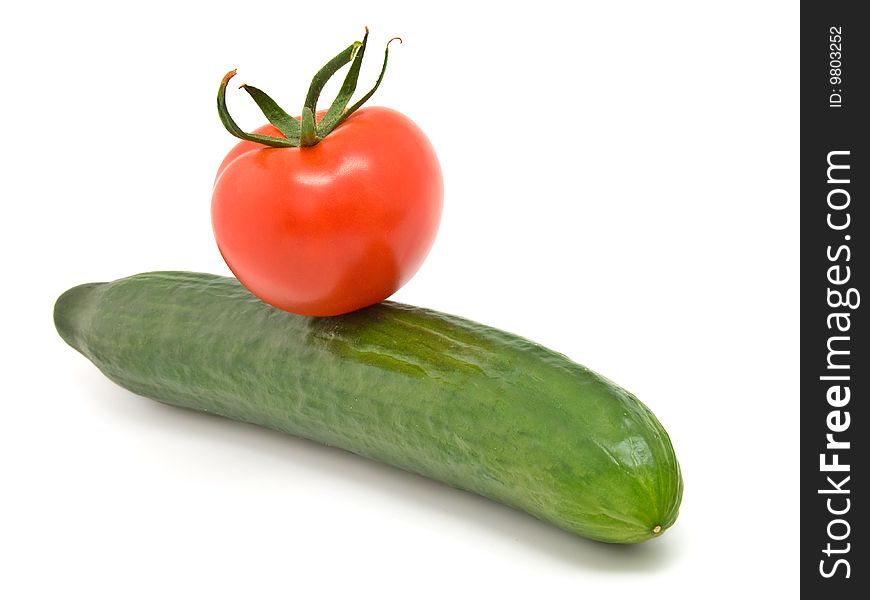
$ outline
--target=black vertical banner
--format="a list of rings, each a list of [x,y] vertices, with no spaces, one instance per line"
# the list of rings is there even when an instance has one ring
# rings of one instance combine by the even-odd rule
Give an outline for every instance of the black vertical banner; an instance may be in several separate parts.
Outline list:
[[[870,341],[870,305],[868,241],[870,237],[870,141],[868,131],[870,60],[867,49],[870,38],[870,21],[857,15],[864,2],[820,2],[801,2],[800,96],[801,106],[801,198],[801,400],[801,588],[808,598],[870,598],[870,568],[867,523],[870,472],[866,466],[870,434],[868,403],[870,399],[870,364],[866,350]]]

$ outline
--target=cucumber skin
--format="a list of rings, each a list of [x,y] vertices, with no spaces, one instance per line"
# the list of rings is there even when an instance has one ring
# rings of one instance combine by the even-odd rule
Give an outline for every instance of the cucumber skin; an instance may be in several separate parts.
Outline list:
[[[637,543],[657,536],[676,521],[683,488],[681,472],[668,435],[653,414],[632,395],[606,379],[558,354],[523,338],[450,315],[390,302],[338,317],[305,317],[283,312],[259,301],[235,279],[187,272],[153,272],[106,283],[85,284],[68,290],[56,301],[54,319],[61,338],[93,362],[109,378],[129,391],[173,405],[203,411],[301,436],[424,475],[512,506],[581,536],[610,543]]]

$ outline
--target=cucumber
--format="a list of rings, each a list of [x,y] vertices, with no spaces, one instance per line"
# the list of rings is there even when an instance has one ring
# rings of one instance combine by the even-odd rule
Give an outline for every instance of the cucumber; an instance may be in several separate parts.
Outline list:
[[[132,392],[176,406],[212,413],[300,436],[412,471],[515,507],[580,536],[611,543],[636,543],[655,537],[676,521],[683,487],[680,469],[667,433],[649,409],[627,391],[564,356],[522,338],[454,316],[389,301],[340,317],[305,317],[283,312],[259,301],[235,279],[187,272],[152,272],[107,283],[84,284],[66,291],[56,302],[54,316],[57,331],[66,342],[93,362],[108,378]]]

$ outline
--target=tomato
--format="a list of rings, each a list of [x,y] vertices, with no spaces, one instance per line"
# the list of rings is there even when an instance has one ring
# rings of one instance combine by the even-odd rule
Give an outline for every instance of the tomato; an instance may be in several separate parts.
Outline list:
[[[225,158],[218,171],[213,191],[212,223],[219,250],[233,274],[256,296],[279,309],[310,316],[327,316],[345,313],[382,301],[394,293],[415,274],[431,248],[439,226],[443,194],[442,174],[436,155],[426,136],[407,116],[384,107],[362,107],[313,146],[275,148],[248,141],[239,142]],[[256,132],[283,138],[276,128],[266,125]]]

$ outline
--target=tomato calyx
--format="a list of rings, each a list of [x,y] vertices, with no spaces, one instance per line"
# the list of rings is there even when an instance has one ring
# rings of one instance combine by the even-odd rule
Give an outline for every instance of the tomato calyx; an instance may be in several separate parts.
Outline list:
[[[239,127],[229,113],[226,101],[226,91],[229,81],[237,74],[235,69],[228,72],[222,79],[217,96],[218,113],[222,123],[229,133],[240,139],[279,148],[286,147],[303,147],[315,145],[341,124],[370,98],[378,88],[386,71],[390,44],[396,40],[402,42],[401,38],[395,37],[388,41],[385,48],[382,68],[374,86],[361,98],[348,108],[348,103],[356,90],[361,64],[365,51],[369,32],[367,26],[363,40],[354,42],[326,63],[314,76],[306,96],[300,119],[293,118],[262,90],[246,84],[239,86],[249,94],[269,121],[285,137],[280,137],[246,132]],[[352,63],[335,99],[320,121],[316,121],[317,103],[324,86],[347,63]]]

